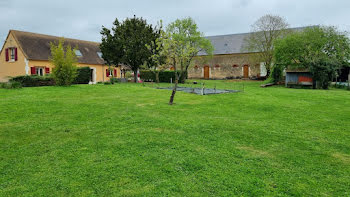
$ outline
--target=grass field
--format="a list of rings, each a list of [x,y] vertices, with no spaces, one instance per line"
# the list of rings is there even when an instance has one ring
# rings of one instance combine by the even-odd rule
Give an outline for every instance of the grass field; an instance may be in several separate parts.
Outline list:
[[[260,88],[258,82],[245,82],[245,92],[203,96],[181,92],[177,93],[174,107],[167,104],[171,92],[167,90],[159,90],[134,84],[100,85],[80,85],[69,87],[42,87],[13,90],[0,89],[0,196],[109,196],[113,195],[128,196],[230,196],[234,195],[253,196],[267,195],[292,196],[308,195],[321,196],[350,196],[350,92],[343,90],[317,90],[289,89],[281,87]],[[221,81],[208,81],[207,84],[216,83],[218,88],[227,86],[229,82]]]

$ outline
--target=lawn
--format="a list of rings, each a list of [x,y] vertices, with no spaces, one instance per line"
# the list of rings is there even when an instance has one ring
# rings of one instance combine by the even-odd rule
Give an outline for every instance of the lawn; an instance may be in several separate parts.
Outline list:
[[[70,87],[41,87],[10,90],[0,89],[0,196],[160,196],[230,196],[234,195],[253,196],[299,196],[303,195],[326,196],[350,196],[350,91],[336,89],[326,90],[289,89],[282,87],[260,88],[258,82],[244,82],[244,92],[218,95],[200,95],[178,92],[173,107],[167,104],[171,91],[155,89],[136,84],[96,85],[78,85]],[[241,82],[207,81],[206,84],[223,88]]]

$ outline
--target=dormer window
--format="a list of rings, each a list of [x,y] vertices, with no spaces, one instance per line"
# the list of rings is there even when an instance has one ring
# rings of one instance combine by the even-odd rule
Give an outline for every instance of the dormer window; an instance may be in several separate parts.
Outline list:
[[[97,52],[97,54],[102,60],[102,52]]]
[[[75,50],[75,53],[77,57],[82,57],[82,52],[81,54],[80,50]]]

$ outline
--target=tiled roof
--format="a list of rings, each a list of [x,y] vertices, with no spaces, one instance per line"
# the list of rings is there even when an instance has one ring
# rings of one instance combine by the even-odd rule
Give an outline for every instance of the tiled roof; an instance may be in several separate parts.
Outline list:
[[[62,37],[59,37],[34,33],[20,31],[14,30],[10,30],[10,33],[12,33],[17,41],[18,41],[26,57],[30,60],[48,60],[51,54],[50,47],[50,43],[58,43],[59,39],[62,39]],[[74,39],[64,38],[64,42],[72,47],[72,48],[77,47],[80,52],[81,52],[82,56],[77,58],[79,63],[94,64],[104,64],[104,60],[98,56],[97,52],[100,52],[99,43]]]
[[[219,35],[215,36],[211,36],[205,37],[210,40],[214,48],[214,50],[213,54],[216,55],[228,54],[247,53],[253,53],[257,51],[247,51],[244,46],[245,44],[245,39],[252,33],[241,33],[239,34]],[[300,31],[308,27],[300,27],[298,28],[292,28],[289,30],[296,31]],[[198,54],[199,56],[207,54],[204,52],[199,52]]]

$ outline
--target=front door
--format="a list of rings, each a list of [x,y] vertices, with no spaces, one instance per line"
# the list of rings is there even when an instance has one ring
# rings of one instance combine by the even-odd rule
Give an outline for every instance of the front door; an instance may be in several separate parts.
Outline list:
[[[244,65],[243,70],[243,77],[245,78],[249,78],[249,66],[248,65]]]
[[[204,79],[209,79],[209,66],[204,66]]]

